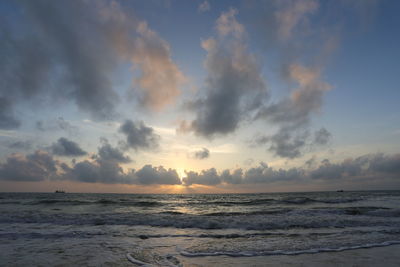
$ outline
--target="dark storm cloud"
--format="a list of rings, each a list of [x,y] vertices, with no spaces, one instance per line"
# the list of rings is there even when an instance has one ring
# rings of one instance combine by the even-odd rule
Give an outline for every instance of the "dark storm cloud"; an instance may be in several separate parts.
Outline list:
[[[256,109],[267,96],[266,86],[262,77],[260,68],[254,56],[247,51],[244,39],[245,31],[243,25],[237,22],[235,17],[237,12],[234,8],[222,14],[217,21],[216,26],[218,34],[216,39],[211,38],[202,42],[202,47],[206,50],[208,54],[204,64],[208,73],[205,86],[206,92],[205,96],[194,101],[187,105],[193,105],[189,108],[195,111],[196,117],[191,123],[182,123],[179,132],[185,132],[190,130],[201,136],[210,137],[227,134],[236,130],[240,122],[248,117],[252,111]]]
[[[52,152],[54,155],[72,157],[79,156],[83,156],[87,154],[87,152],[80,148],[79,144],[78,144],[63,137],[62,137],[57,140],[57,142],[52,144],[50,148]]]
[[[199,159],[205,159],[209,157],[210,155],[210,151],[206,148],[202,148],[201,150],[194,152],[194,158]]]
[[[142,122],[134,122],[130,120],[127,120],[120,126],[119,131],[125,135],[126,135],[126,145],[128,148],[132,148],[136,150],[143,149],[153,149],[159,147],[159,143],[160,136],[154,133],[153,128],[147,126]]]

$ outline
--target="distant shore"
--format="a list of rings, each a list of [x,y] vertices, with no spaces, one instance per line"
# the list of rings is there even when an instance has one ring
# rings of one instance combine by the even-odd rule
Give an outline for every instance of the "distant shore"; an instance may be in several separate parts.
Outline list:
[[[238,257],[236,258],[223,256],[211,257],[200,257],[194,258],[180,257],[179,259],[185,267],[214,266],[278,266],[291,266],[318,267],[322,266],[327,267],[345,266],[358,267],[373,267],[377,266],[394,267],[400,266],[400,245],[391,245],[391,246],[349,250],[340,252],[327,252],[312,254],[304,254],[292,256],[278,255],[274,256],[246,257]]]

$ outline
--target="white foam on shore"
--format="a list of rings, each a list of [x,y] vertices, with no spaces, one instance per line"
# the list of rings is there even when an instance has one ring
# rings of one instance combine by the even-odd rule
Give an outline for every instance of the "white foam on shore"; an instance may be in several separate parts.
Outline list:
[[[127,258],[130,262],[143,267],[150,267],[163,266],[174,267],[178,267],[182,266],[178,264],[178,265],[173,264],[172,262],[168,260],[168,256],[165,258],[164,256],[161,262],[156,261],[157,265],[155,265],[141,261],[135,258],[129,253],[127,253],[126,256]]]
[[[132,257],[130,253],[126,253],[128,254],[126,256],[128,260],[132,263],[136,264],[140,266],[147,267],[155,267],[155,266],[148,263],[146,263],[142,261],[138,260],[133,257]]]
[[[352,250],[365,248],[382,247],[391,245],[400,244],[400,241],[388,241],[380,243],[374,243],[362,245],[334,248],[327,248],[313,249],[293,251],[285,251],[281,250],[260,252],[260,251],[228,252],[221,251],[209,252],[188,252],[184,250],[180,250],[179,252],[182,256],[191,257],[219,256],[242,257],[266,256],[279,255],[293,255],[308,254],[312,254],[324,252],[339,252],[348,250]]]

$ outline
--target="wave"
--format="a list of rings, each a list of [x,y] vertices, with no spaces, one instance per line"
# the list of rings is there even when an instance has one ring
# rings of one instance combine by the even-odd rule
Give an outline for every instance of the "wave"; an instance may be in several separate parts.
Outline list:
[[[287,213],[293,210],[294,209],[273,209],[271,210],[264,210],[248,212],[218,212],[202,214],[201,216],[237,216],[256,215],[265,215],[280,214]]]
[[[279,255],[292,255],[309,254],[313,254],[325,252],[339,252],[348,250],[352,250],[365,248],[382,247],[392,245],[400,244],[400,241],[394,240],[396,241],[387,241],[380,243],[373,243],[353,246],[349,246],[334,248],[317,248],[302,250],[286,251],[282,250],[272,251],[242,251],[238,252],[224,251],[202,252],[191,252],[183,250],[179,251],[182,256],[191,257],[219,256],[242,257],[266,256]]]
[[[359,198],[346,198],[328,199],[324,199],[304,197],[286,197],[288,198],[277,199],[273,199],[269,198],[265,199],[255,199],[251,200],[231,201],[233,200],[227,201],[199,201],[184,203],[184,205],[207,205],[228,206],[246,206],[269,205],[280,205],[282,204],[299,205],[317,203],[330,204],[351,203],[356,202],[362,200]]]
[[[290,198],[285,198],[280,201],[281,203],[286,204],[297,204],[297,205],[313,203],[335,204],[346,203],[351,203],[356,202],[362,200],[358,198],[347,198],[327,199],[316,199],[305,197],[288,197]]]
[[[87,205],[92,204],[95,202],[88,201],[76,200],[58,199],[44,199],[42,200],[29,202],[24,205],[44,205],[49,204],[49,205],[53,204],[68,205]]]
[[[386,207],[366,206],[355,206],[351,207],[339,207],[335,208],[329,207],[321,207],[313,208],[312,211],[318,213],[318,212],[332,214],[356,216],[363,216],[386,217],[400,217],[400,209],[394,209]]]
[[[341,209],[346,215],[370,215],[372,211],[373,212],[379,210],[389,210],[389,208],[383,207],[374,207],[363,206],[359,207],[349,207]]]
[[[376,216],[370,216],[366,219],[364,216],[354,216],[324,213],[319,215],[315,213],[305,213],[301,215],[294,213],[289,215],[283,214],[278,215],[274,214],[265,216],[261,215],[215,216],[190,215],[184,214],[179,216],[170,214],[145,214],[129,212],[119,213],[85,213],[85,217],[78,214],[57,213],[57,217],[52,213],[23,211],[15,212],[9,211],[6,216],[0,217],[0,223],[50,223],[60,225],[136,225],[159,227],[172,227],[180,229],[188,228],[207,229],[239,229],[252,230],[307,229],[330,228],[363,227],[396,226],[397,228],[400,222],[397,217],[393,217],[389,218]]]
[[[94,201],[85,200],[65,199],[42,199],[44,200],[35,201],[27,203],[25,204],[28,205],[51,205],[55,204],[62,205],[94,205],[98,204],[103,205],[110,205],[133,206],[144,206],[148,207],[153,206],[161,206],[164,204],[163,203],[156,201],[125,201],[117,200],[119,201],[108,199],[102,199]],[[13,203],[15,204],[19,204],[19,202],[17,203]]]
[[[179,238],[183,237],[192,238],[205,238],[226,239],[249,238],[263,236],[278,236],[293,237],[301,235],[299,234],[291,234],[275,232],[256,232],[252,233],[242,234],[237,233],[223,234],[197,234],[199,235],[193,234],[153,234],[155,235],[147,234],[143,234],[135,236],[136,237],[141,239],[158,238]],[[309,233],[309,235],[315,235],[322,236],[335,234],[333,233]]]
[[[254,200],[249,200],[231,201],[233,200],[225,201],[209,201],[209,200],[190,202],[187,204],[191,205],[209,205],[228,206],[242,205],[247,206],[257,205],[268,204],[272,204],[276,203],[276,199],[256,199]]]
[[[5,205],[16,204],[20,204],[23,202],[17,201],[2,201],[1,200],[0,205]]]
[[[129,253],[127,253],[126,256],[129,262],[133,263],[136,265],[150,267],[162,266],[175,267],[179,267],[183,266],[175,256],[169,255],[162,256],[155,253],[151,253],[144,251],[140,251],[139,250]]]
[[[35,199],[27,199],[28,201],[22,201],[11,199],[0,201],[0,204],[45,205],[97,205],[134,206],[140,206],[153,207],[166,205],[179,207],[183,206],[187,206],[191,207],[198,206],[230,207],[235,206],[258,206],[262,207],[271,206],[298,206],[312,204],[331,204],[352,203],[361,200],[360,198],[320,198],[302,197],[270,198],[252,199],[254,198],[243,198],[239,199],[235,198],[216,199],[207,199],[203,198],[199,199],[193,199],[189,198],[184,201],[176,201],[175,199],[171,198],[160,197],[159,199],[147,196],[145,197],[135,196],[135,199],[123,198],[83,198],[71,198],[67,195],[55,198]]]

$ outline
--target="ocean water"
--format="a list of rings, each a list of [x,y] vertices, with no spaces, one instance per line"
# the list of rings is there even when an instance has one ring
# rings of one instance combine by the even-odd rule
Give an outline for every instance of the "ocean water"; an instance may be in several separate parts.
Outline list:
[[[0,193],[0,266],[64,265],[69,266],[85,265],[90,266],[133,266],[145,263],[155,266],[185,266],[185,258],[202,257],[252,257],[274,255],[292,255],[391,245],[400,243],[400,191],[367,191],[365,192],[322,192],[300,193],[166,195],[110,194]]]

